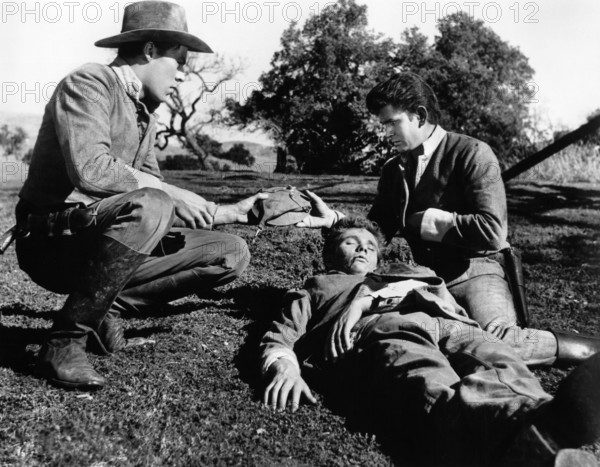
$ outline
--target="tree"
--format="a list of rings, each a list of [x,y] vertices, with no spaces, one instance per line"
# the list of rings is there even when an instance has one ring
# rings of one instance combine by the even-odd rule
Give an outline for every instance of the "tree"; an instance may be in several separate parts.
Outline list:
[[[198,157],[201,168],[208,169],[213,166],[211,158],[217,158],[221,155],[220,146],[216,149],[211,145],[214,140],[201,132],[203,127],[219,121],[221,112],[224,104],[217,104],[203,114],[199,106],[207,101],[208,96],[216,92],[221,85],[236,76],[242,70],[242,65],[227,61],[222,57],[217,55],[213,59],[206,61],[198,56],[190,59],[185,71],[186,78],[184,83],[174,91],[167,102],[170,115],[168,124],[161,124],[163,128],[157,133],[158,148],[163,149],[168,145],[170,138],[175,137],[188,149]],[[192,88],[190,93],[184,94],[183,88],[188,89]]]
[[[23,128],[19,127],[12,129],[5,123],[0,129],[0,148],[2,148],[5,156],[11,156],[20,157],[25,143],[27,139],[27,134]]]
[[[228,151],[222,152],[220,157],[224,159],[228,160],[238,165],[251,166],[255,163],[255,158],[248,149],[246,149],[242,143],[235,143]]]
[[[289,154],[295,158],[302,171],[308,173],[336,172],[351,173],[359,172],[365,156],[362,151],[367,145],[378,140],[376,129],[369,125],[370,118],[364,104],[366,93],[389,71],[386,64],[393,49],[393,43],[367,29],[366,6],[358,5],[352,0],[341,0],[337,3],[327,6],[321,13],[308,19],[302,29],[294,23],[283,33],[280,50],[275,53],[271,62],[271,69],[260,77],[261,89],[253,92],[244,106],[230,100],[227,104],[231,124],[254,125],[271,131],[278,145],[278,171]]]
[[[600,130],[596,130],[596,131],[586,136],[578,143],[582,145],[587,144],[596,147],[600,146]],[[587,121],[589,121],[593,118],[598,116],[600,113],[600,109],[596,109],[587,116]]]
[[[533,80],[533,71],[526,56],[517,48],[509,45],[482,22],[462,12],[442,18],[438,24],[439,34],[430,46],[426,38],[415,28],[403,32],[403,39],[392,62],[396,69],[415,72],[423,77],[432,87],[436,93],[442,110],[442,123],[446,128],[473,136],[487,142],[494,149],[501,161],[508,163],[533,151],[533,144],[527,136],[527,131],[533,124],[529,112],[529,104],[535,97],[536,86]]]
[[[528,60],[520,51],[503,40],[480,20],[473,19],[463,12],[444,17],[438,24],[439,34],[432,43],[416,28],[404,31],[401,43],[397,44],[367,30],[366,7],[357,5],[353,0],[341,0],[308,20],[302,29],[293,23],[284,33],[281,40],[281,50],[274,54],[270,70],[260,77],[262,89],[254,92],[245,105],[228,100],[229,122],[234,124],[253,125],[271,130],[278,145],[278,171],[289,153],[295,157],[301,170],[309,173],[375,171],[393,151],[378,137],[377,127],[367,112],[364,100],[367,93],[375,84],[402,70],[418,73],[432,86],[438,97],[442,113],[442,125],[449,130],[467,134],[487,142],[505,164],[534,151],[533,137],[534,123],[529,111],[529,104],[535,97],[536,87]]]

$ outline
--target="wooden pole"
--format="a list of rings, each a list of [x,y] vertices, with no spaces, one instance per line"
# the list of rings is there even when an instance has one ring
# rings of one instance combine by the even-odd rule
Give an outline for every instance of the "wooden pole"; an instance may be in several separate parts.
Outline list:
[[[505,183],[526,171],[558,152],[600,128],[600,114],[599,114],[577,129],[565,135],[544,148],[520,161],[502,173],[502,178]]]

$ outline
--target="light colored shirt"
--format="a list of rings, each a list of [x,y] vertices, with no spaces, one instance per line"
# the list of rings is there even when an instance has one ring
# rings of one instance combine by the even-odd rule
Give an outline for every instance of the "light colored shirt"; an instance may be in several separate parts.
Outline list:
[[[445,234],[456,225],[455,220],[455,214],[435,208],[429,208],[424,213],[421,224],[420,233],[422,239],[437,242],[441,242]],[[415,177],[415,187],[417,186],[433,154],[436,150],[447,133],[440,125],[436,125],[430,137],[423,143],[421,152],[418,156]]]
[[[118,55],[113,62],[109,65],[116,75],[128,95],[133,98],[137,102],[139,102],[139,98],[142,87],[142,83],[135,73],[126,61],[120,57]]]
[[[422,145],[422,149],[421,154],[418,154],[415,177],[415,186],[417,186],[433,154],[447,133],[441,126],[437,125],[430,136]]]

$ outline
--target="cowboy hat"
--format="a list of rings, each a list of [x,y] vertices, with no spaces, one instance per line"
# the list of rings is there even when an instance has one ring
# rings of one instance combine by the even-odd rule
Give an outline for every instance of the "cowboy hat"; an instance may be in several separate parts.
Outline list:
[[[140,1],[129,5],[125,8],[121,33],[95,42],[95,46],[113,48],[125,43],[145,41],[152,41],[175,42],[187,47],[189,51],[198,52],[213,53],[212,49],[203,41],[197,37],[188,33],[187,23],[184,8],[176,4],[163,1]]]

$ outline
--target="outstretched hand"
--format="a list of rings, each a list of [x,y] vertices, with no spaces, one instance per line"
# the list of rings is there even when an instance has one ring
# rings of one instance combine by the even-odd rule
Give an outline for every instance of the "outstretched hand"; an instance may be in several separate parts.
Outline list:
[[[270,195],[261,192],[249,197],[242,200],[232,205],[236,218],[235,222],[239,223],[248,224],[248,212],[252,209],[254,205],[258,200],[262,200],[267,199]]]
[[[266,193],[257,193],[234,204],[218,206],[214,218],[214,224],[216,225],[236,223],[244,224],[248,224],[248,213],[257,201],[265,199],[270,196]]]
[[[316,403],[316,399],[312,394],[308,386],[301,376],[297,365],[285,358],[277,359],[269,368],[267,375],[269,382],[264,392],[263,399],[263,404],[273,409],[284,410],[289,403],[292,413],[298,409],[301,397],[312,404]]]
[[[336,219],[335,211],[328,207],[327,205],[320,197],[308,190],[304,190],[311,200],[312,209],[309,216],[308,216],[295,225],[298,227],[319,228],[325,227],[330,228]]]

